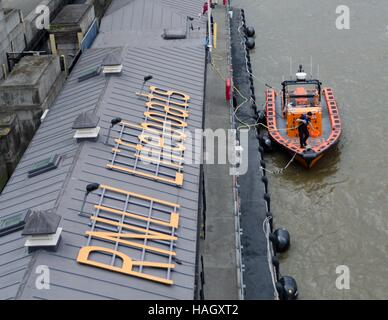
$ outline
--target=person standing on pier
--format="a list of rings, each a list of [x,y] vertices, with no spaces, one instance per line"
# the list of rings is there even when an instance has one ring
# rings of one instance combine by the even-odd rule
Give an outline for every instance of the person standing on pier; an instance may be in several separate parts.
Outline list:
[[[202,15],[205,15],[208,11],[209,7],[208,9],[208,4],[206,1],[203,5],[202,10]]]

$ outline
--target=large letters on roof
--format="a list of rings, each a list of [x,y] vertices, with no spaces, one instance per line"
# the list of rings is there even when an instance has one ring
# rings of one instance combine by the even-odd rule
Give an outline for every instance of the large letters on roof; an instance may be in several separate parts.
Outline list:
[[[185,130],[187,126],[188,111],[190,96],[177,91],[167,90],[163,90],[151,85],[149,93],[137,94],[148,99],[145,104],[146,110],[144,113],[144,122],[139,125],[123,121],[121,127],[119,138],[115,140],[115,148],[112,149],[113,155],[112,161],[107,166],[108,168],[145,178],[181,187],[183,184],[183,167],[185,147],[184,144],[186,137]]]
[[[178,211],[179,205],[138,194],[102,185],[99,204],[95,206],[95,212],[91,218],[92,226],[91,230],[85,233],[88,237],[87,246],[80,248],[77,260],[80,263],[168,285],[174,284],[171,278],[171,270],[176,267],[172,260],[176,255],[175,251],[176,231],[179,226],[179,216]]]

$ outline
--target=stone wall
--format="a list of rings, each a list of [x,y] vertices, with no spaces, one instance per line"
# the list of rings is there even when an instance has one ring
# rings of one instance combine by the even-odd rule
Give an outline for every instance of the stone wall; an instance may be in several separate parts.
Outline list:
[[[3,10],[1,6],[1,0],[0,1],[0,78],[1,80],[4,76],[3,71],[1,66],[7,64],[7,61],[5,53],[9,47],[9,42],[6,29],[5,19]]]
[[[20,52],[24,50],[26,46],[24,35],[24,29],[20,12],[19,10],[8,10],[0,8],[0,79],[4,79],[3,65],[8,67],[6,52]]]
[[[28,56],[23,58],[16,66],[5,81],[0,84],[0,128],[2,132],[0,143],[0,152],[5,159],[8,176],[10,176],[24,151],[30,142],[40,124],[40,118],[44,110],[48,109],[52,104],[62,88],[66,75],[60,68],[59,58],[49,55],[47,56]],[[4,171],[0,175],[4,178]]]
[[[22,140],[21,129],[20,123],[18,117],[14,114],[5,114],[0,117],[0,193],[16,166],[20,159],[23,152],[26,147],[26,145],[23,146]]]

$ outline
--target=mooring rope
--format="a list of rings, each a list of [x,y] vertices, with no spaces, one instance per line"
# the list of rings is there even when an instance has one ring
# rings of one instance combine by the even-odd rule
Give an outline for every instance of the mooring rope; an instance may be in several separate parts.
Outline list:
[[[280,175],[284,173],[285,171],[294,160],[297,154],[298,153],[294,153],[293,157],[290,160],[285,167],[281,168],[282,169],[277,169],[273,171],[267,169],[261,166],[259,167],[263,170],[274,175]]]

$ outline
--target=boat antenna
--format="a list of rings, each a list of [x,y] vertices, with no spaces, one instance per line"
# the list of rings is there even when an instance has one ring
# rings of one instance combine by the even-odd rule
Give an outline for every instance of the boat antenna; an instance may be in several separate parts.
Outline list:
[[[292,58],[290,55],[290,78],[292,81]]]
[[[310,57],[310,64],[311,68],[310,71],[311,69],[310,74],[312,80],[313,77],[313,60],[311,55]]]

